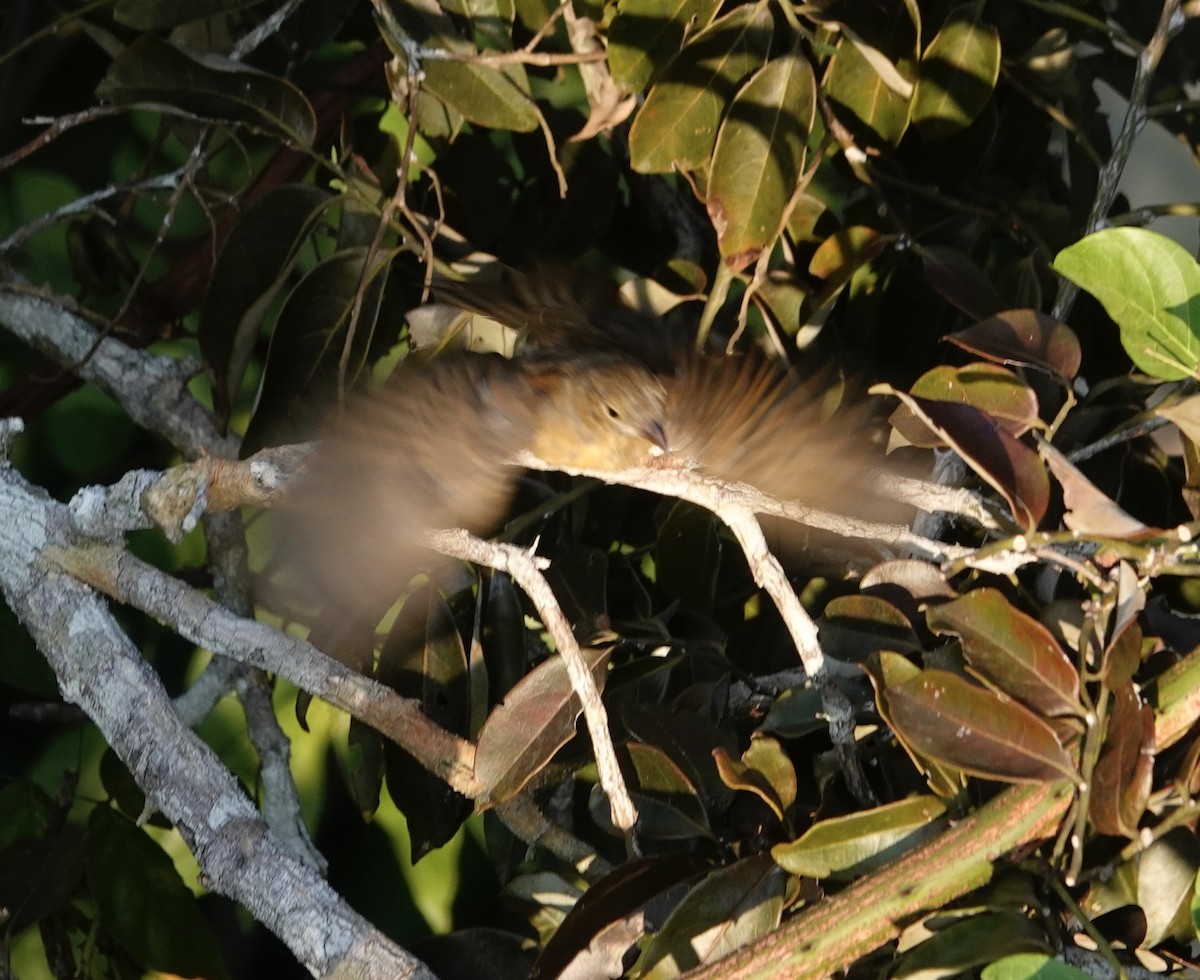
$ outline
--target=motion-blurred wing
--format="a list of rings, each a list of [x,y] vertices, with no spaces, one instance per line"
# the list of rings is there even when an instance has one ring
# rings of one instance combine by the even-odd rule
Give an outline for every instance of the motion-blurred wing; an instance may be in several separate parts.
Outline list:
[[[323,620],[341,616],[356,635],[375,624],[416,572],[432,567],[439,559],[420,544],[425,531],[451,526],[486,532],[496,523],[506,508],[517,473],[505,463],[532,438],[532,403],[522,371],[499,356],[462,355],[415,367],[402,367],[382,391],[356,397],[326,428],[318,449],[299,486],[285,506],[280,537],[283,565],[303,606],[321,605]]]
[[[882,454],[875,444],[865,411],[857,409],[830,410],[830,380],[822,375],[802,381],[758,356],[735,357],[712,354],[686,355],[681,361],[670,389],[667,406],[667,433],[673,454],[691,459],[705,472],[725,480],[750,484],[773,496],[844,513],[862,513],[862,503],[871,498],[867,470],[879,464]]]

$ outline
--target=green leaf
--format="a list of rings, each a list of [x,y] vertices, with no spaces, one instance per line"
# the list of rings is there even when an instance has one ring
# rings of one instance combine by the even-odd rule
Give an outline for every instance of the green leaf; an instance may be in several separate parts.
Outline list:
[[[910,390],[912,395],[925,399],[971,405],[988,414],[1014,436],[1019,436],[1040,424],[1038,399],[1032,388],[1007,369],[998,365],[977,363],[961,367],[944,365],[933,368],[916,381]]]
[[[200,315],[198,331],[201,350],[211,376],[215,410],[222,424],[226,423],[241,386],[243,375],[269,308],[283,286],[301,250],[332,199],[327,190],[307,185],[287,185],[273,189],[246,209],[231,230],[219,254]]]
[[[95,91],[98,99],[120,105],[162,103],[203,119],[245,124],[274,131],[299,146],[310,146],[315,137],[316,119],[312,108],[301,91],[281,78],[247,68],[241,63],[186,51],[150,34],[142,35],[119,53]]]
[[[1084,710],[1079,701],[1080,678],[1075,666],[1063,651],[1051,632],[1039,622],[1013,607],[999,590],[977,587],[955,601],[928,608],[927,619],[930,630],[940,634],[951,633],[960,636],[966,660],[983,678],[1042,714],[1052,717],[1066,715],[1082,716]]]
[[[706,27],[720,3],[714,0],[621,0],[607,34],[607,50],[608,64],[614,81],[624,92],[639,92],[660,73],[668,62],[678,51],[687,33]]]
[[[699,838],[713,838],[707,815],[696,788],[669,755],[658,747],[631,742],[623,746],[632,768],[629,790],[638,813],[638,834],[647,839],[670,841],[684,841]],[[622,833],[612,822],[610,802],[597,785],[589,798],[589,809],[596,824],[616,837]]]
[[[964,6],[951,12],[942,28],[922,53],[916,95],[912,110],[912,121],[926,138],[935,139],[947,136],[971,124],[983,109],[994,90],[1001,62],[1001,46],[999,32],[991,26],[980,24],[977,19],[978,7]]]
[[[895,145],[907,129],[913,94],[912,87],[917,77],[917,60],[920,29],[918,8],[913,3],[894,3],[889,5],[846,4],[837,9],[847,17],[840,30],[836,50],[822,81],[822,91],[834,106],[841,111],[843,120],[852,130],[862,146]]]
[[[767,933],[778,925],[782,912],[785,875],[766,854],[743,859],[709,874],[675,908],[638,961],[633,973],[645,980],[665,980],[703,963],[713,962]]]
[[[191,891],[185,886],[167,853],[130,821],[103,807],[96,807],[90,819],[87,864],[88,885],[105,929],[145,968],[187,976],[230,977],[220,954],[218,945]]]
[[[880,867],[941,831],[945,825],[945,805],[935,797],[914,797],[890,804],[836,818],[819,821],[799,838],[789,843],[776,845],[771,850],[772,856],[786,871],[799,876],[824,878],[836,873],[842,876],[856,876]]]
[[[472,123],[496,129],[528,132],[537,128],[538,121],[527,78],[521,65],[508,65],[498,68],[489,65],[453,60],[430,60],[423,63],[424,89],[436,96]]]
[[[1018,703],[999,696],[952,673],[928,668],[911,680],[883,689],[882,695],[891,724],[917,752],[942,763],[985,778],[1019,782],[1039,782],[1078,778],[1071,759],[1050,727],[1040,717]]]
[[[632,168],[643,173],[668,172],[674,168],[695,169],[706,165],[712,152],[721,119],[741,80],[760,65],[769,50],[773,32],[772,14],[765,3],[738,7],[692,38],[666,68],[661,78],[650,90],[630,129],[630,153]]]
[[[965,975],[974,968],[988,964],[1018,952],[1041,954],[1049,953],[1051,947],[1040,924],[1020,912],[999,910],[972,915],[964,920],[935,925],[938,915],[930,925],[935,930],[931,936],[900,955],[899,961],[891,975],[892,980],[929,979]]]
[[[1055,270],[1097,298],[1119,327],[1122,343],[1134,364],[1146,374],[1166,380],[1177,380],[1195,375],[1200,361],[1200,266],[1184,248],[1161,234],[1140,228],[1124,227],[1100,230],[1058,253],[1053,264]]]
[[[720,128],[711,163],[706,206],[715,229],[721,255],[730,268],[740,269],[751,263],[777,240],[787,216],[788,204],[798,184],[803,168],[815,107],[815,81],[810,64],[796,52],[771,61],[752,77],[735,97]]]
[[[575,734],[575,722],[582,709],[573,690],[562,657],[553,656],[541,664],[512,689],[502,704],[492,712],[480,733],[476,747],[475,777],[482,790],[476,802],[478,806],[493,805],[513,797],[553,756]],[[598,685],[602,688],[610,650],[583,650],[583,655]]]
[[[1005,957],[984,968],[981,973],[982,980],[1089,980],[1089,975],[1049,955],[1034,953],[1020,953]]]

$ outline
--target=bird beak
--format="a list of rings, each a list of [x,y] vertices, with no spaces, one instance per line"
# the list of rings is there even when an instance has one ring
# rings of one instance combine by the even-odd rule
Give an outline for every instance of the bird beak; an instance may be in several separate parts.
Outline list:
[[[650,421],[642,432],[652,444],[655,447],[663,454],[668,454],[670,450],[668,438],[662,424],[657,421]]]

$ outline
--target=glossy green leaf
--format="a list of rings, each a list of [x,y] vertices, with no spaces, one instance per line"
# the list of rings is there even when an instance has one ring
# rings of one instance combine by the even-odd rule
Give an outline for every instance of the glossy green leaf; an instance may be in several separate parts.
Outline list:
[[[776,739],[756,733],[742,757],[742,762],[747,766],[762,774],[767,780],[784,811],[788,810],[795,802],[797,793],[797,777],[792,761]]]
[[[945,825],[945,805],[935,797],[913,797],[908,799],[816,823],[799,838],[789,843],[776,845],[771,850],[772,856],[784,869],[795,875],[822,878],[835,874],[853,876],[874,870],[940,832]]]
[[[742,269],[775,243],[785,221],[788,204],[798,184],[803,168],[815,106],[815,81],[809,62],[796,52],[773,60],[757,72],[735,96],[718,134],[710,168],[706,206],[717,235],[719,250],[725,262],[734,269]]]
[[[241,386],[243,375],[268,311],[290,273],[299,254],[332,199],[330,194],[321,188],[296,184],[275,188],[245,209],[230,232],[219,254],[200,315],[198,334],[202,353],[211,376],[215,409],[221,422],[225,424]]]
[[[895,145],[908,127],[913,84],[916,80],[919,26],[913,20],[913,8],[906,4],[896,3],[887,6],[845,5],[847,16],[858,15],[863,21],[843,26],[838,38],[836,51],[823,78],[822,90],[863,145]]]
[[[270,130],[301,146],[310,146],[315,136],[316,122],[314,112],[302,92],[286,80],[247,68],[244,64],[207,55],[201,57],[150,34],[143,34],[121,51],[96,89],[97,99],[121,105],[163,103],[202,119],[239,123]]]
[[[992,417],[1014,436],[1020,436],[1039,424],[1039,406],[1036,392],[1012,372],[998,365],[976,363],[961,367],[943,365],[930,370],[914,383],[909,392],[915,396],[936,401],[946,401],[974,406]]]
[[[759,730],[768,733],[776,734],[785,739],[799,738],[810,733],[827,729],[828,723],[825,717],[820,693],[810,686],[785,690],[773,703]]]
[[[219,947],[191,891],[182,881],[170,857],[137,826],[105,807],[96,807],[90,819],[87,864],[88,885],[105,929],[145,968],[187,976],[230,977],[219,952]]]
[[[708,163],[722,118],[742,79],[760,66],[769,49],[774,27],[769,7],[762,3],[738,7],[689,40],[650,90],[630,129],[630,153],[633,169],[645,173],[668,172],[674,168],[695,169]]]
[[[1088,980],[1088,974],[1048,954],[1028,953],[1019,953],[1007,956],[984,968],[981,974],[982,980]]]
[[[727,805],[732,795],[719,776],[712,750],[720,745],[727,753],[736,751],[736,742],[729,731],[718,726],[709,716],[697,711],[687,710],[661,711],[648,704],[628,703],[622,706],[621,718],[629,732],[641,742],[661,748],[680,766],[689,781],[699,789],[710,808],[721,810]]]
[[[992,95],[998,77],[1001,59],[1000,35],[995,28],[977,22],[978,8],[971,6],[952,11],[944,24],[922,54],[915,101],[912,110],[912,121],[926,138],[941,138],[966,127],[976,118]]]
[[[621,0],[607,34],[607,51],[608,63],[614,82],[625,92],[639,92],[658,75],[679,50],[685,36],[707,26],[720,3],[713,0]]]
[[[423,62],[425,89],[443,101],[472,123],[496,129],[526,132],[537,129],[538,121],[526,75],[520,66],[509,65],[499,68],[484,64],[453,60],[431,60]]]
[[[1161,234],[1132,226],[1100,230],[1058,253],[1054,261],[1055,270],[1097,298],[1120,329],[1122,344],[1136,366],[1151,376],[1167,380],[1178,380],[1195,374],[1200,363],[1200,266],[1186,249]]]
[[[883,689],[882,700],[886,703],[891,724],[918,753],[976,776],[1014,782],[1038,782],[1077,778],[1073,762],[1049,726],[1041,718],[1017,702],[1000,697],[947,671],[927,669],[914,679]]]
[[[883,649],[904,653],[918,652],[922,646],[908,618],[892,604],[878,596],[860,595],[837,597],[828,604],[818,624],[821,648],[829,656],[852,663],[860,663],[871,653]]]
[[[928,608],[927,621],[930,629],[939,634],[952,633],[961,638],[964,654],[971,667],[990,683],[1046,716],[1082,715],[1084,710],[1079,701],[1079,677],[1077,669],[1045,626],[1012,606],[1002,593],[992,588],[976,588],[954,601]]]
[[[1016,309],[1005,311],[978,322],[962,331],[947,335],[946,340],[977,355],[1002,363],[1038,367],[1066,380],[1074,378],[1079,369],[1082,353],[1078,337],[1068,326],[1039,311],[1031,309]]]
[[[715,961],[774,929],[781,919],[786,875],[766,854],[743,859],[710,873],[675,908],[649,944],[635,968],[635,973],[644,980],[665,980],[701,964]]]
[[[768,775],[742,761],[733,758],[722,748],[713,749],[713,755],[721,778],[730,789],[750,793],[760,798],[771,810],[779,821],[783,821],[785,817],[785,806]]]
[[[493,805],[512,797],[550,760],[558,749],[573,737],[581,706],[573,690],[561,657],[552,656],[531,672],[509,692],[503,703],[492,712],[479,735],[476,751],[475,777],[482,789],[476,805]],[[598,686],[602,688],[610,654],[609,650],[589,649],[582,653]]]
[[[965,919],[937,926],[933,935],[901,954],[891,976],[892,980],[934,980],[962,975],[976,968],[1018,953],[1046,954],[1052,950],[1041,925],[1020,912],[999,910],[972,915]]]

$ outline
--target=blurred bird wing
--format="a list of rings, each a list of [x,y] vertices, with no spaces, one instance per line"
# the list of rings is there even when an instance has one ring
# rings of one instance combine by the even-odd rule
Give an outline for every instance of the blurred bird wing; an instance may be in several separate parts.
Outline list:
[[[416,572],[428,569],[440,560],[421,546],[425,532],[449,526],[484,532],[499,520],[509,500],[517,473],[505,462],[530,443],[534,420],[526,380],[512,363],[500,357],[463,355],[432,362],[417,369],[401,368],[382,391],[355,397],[329,425],[301,483],[284,508],[281,544],[284,559],[300,576],[300,599],[342,610],[347,620],[375,623]]]
[[[703,471],[724,480],[747,483],[781,500],[796,500],[809,505],[847,512],[847,505],[870,497],[866,472],[879,461],[865,410],[849,409],[834,413],[829,407],[830,379],[824,374],[802,381],[761,357],[695,354],[682,357],[671,386],[666,410],[668,439],[674,454],[693,461]]]

